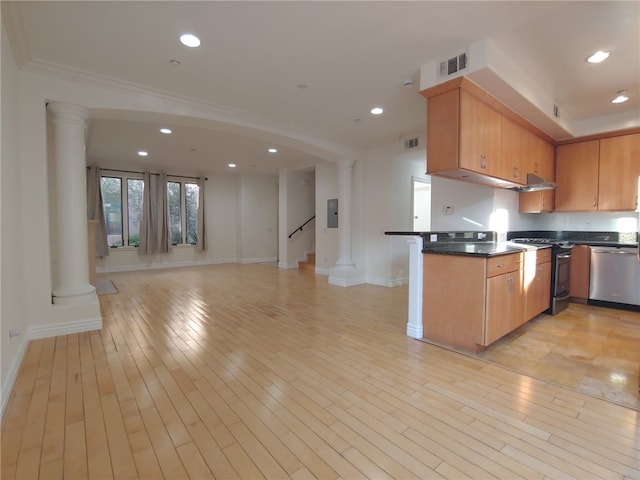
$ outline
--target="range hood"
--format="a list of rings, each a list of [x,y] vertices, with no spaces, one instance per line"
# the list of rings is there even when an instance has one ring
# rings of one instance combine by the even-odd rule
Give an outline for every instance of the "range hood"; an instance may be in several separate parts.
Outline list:
[[[519,186],[511,188],[511,190],[522,192],[529,192],[555,189],[557,185],[553,182],[544,179],[532,173],[527,173],[527,184],[524,186]]]

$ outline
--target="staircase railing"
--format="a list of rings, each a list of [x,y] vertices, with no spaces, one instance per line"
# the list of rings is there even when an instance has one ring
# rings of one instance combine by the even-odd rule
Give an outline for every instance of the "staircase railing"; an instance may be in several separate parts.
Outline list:
[[[289,233],[288,238],[290,238],[296,233],[299,231],[303,231],[303,227],[305,226],[316,218],[316,215],[314,215],[306,221],[290,234]]]

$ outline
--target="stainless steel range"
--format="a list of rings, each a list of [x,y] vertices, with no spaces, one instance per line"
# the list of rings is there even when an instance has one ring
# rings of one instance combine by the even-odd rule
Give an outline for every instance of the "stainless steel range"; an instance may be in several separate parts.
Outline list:
[[[543,238],[512,238],[511,242],[530,245],[551,246],[552,252],[550,306],[546,312],[555,315],[569,306],[570,291],[570,269],[571,251],[574,246],[572,243],[555,239]]]

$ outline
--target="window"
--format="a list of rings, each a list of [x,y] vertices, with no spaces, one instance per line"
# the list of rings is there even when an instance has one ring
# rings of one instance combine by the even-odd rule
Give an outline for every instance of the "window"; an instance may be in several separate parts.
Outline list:
[[[182,227],[181,190],[181,186],[180,182],[168,181],[167,186],[168,202],[171,238],[172,244],[175,245],[182,243]]]
[[[190,244],[197,244],[197,222],[199,202],[199,188],[197,184],[191,183],[185,183],[185,199],[186,231],[186,242]]]
[[[103,201],[103,207],[107,234],[107,238],[109,247],[114,247],[123,246],[123,232],[122,209],[122,179],[115,177],[102,177],[101,182]]]
[[[167,181],[167,188],[168,202],[172,244],[188,244],[195,245],[197,242],[197,217],[199,193],[199,186],[195,183],[180,181]]]
[[[106,224],[108,243],[110,247],[132,246],[136,248],[139,244],[143,202],[144,184],[141,174],[129,174],[102,176],[101,181],[103,200],[103,207]],[[168,204],[171,239],[172,245],[187,244],[195,245],[197,241],[197,215],[199,203],[199,188],[196,183],[176,180],[167,181],[166,189]]]
[[[140,225],[142,217],[142,208],[144,185],[144,181],[140,179],[127,178],[127,206],[128,228],[128,246],[139,246]]]
[[[106,224],[108,247],[120,247],[125,246],[125,238],[127,246],[138,246],[139,242],[140,226],[142,215],[142,206],[144,183],[141,178],[132,178],[125,176],[102,176],[101,181],[103,200],[103,207]],[[126,190],[122,187],[126,181]],[[124,204],[126,208],[122,209]]]

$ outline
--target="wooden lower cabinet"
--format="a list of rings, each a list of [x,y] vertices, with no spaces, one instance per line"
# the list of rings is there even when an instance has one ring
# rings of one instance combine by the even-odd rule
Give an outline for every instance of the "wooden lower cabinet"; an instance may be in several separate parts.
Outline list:
[[[523,279],[523,255],[518,253],[493,257],[465,256],[430,254],[423,255],[424,268],[423,297],[423,338],[439,343],[468,351],[479,351],[525,322]]]
[[[551,248],[525,253],[524,287],[525,293],[525,318],[529,319],[533,318],[548,309],[550,305],[551,265]],[[533,258],[529,258],[529,254],[533,254]]]
[[[570,273],[570,291],[571,301],[579,303],[586,303],[589,297],[590,265],[591,248],[587,245],[577,245],[571,250]]]
[[[425,339],[467,351],[479,351],[520,326],[547,309],[550,302],[551,248],[489,257],[457,255],[423,254],[423,335]]]
[[[517,328],[525,322],[523,308],[524,302],[522,277],[524,271],[518,270],[486,279],[487,281],[486,306],[485,332],[483,345],[487,346]]]

